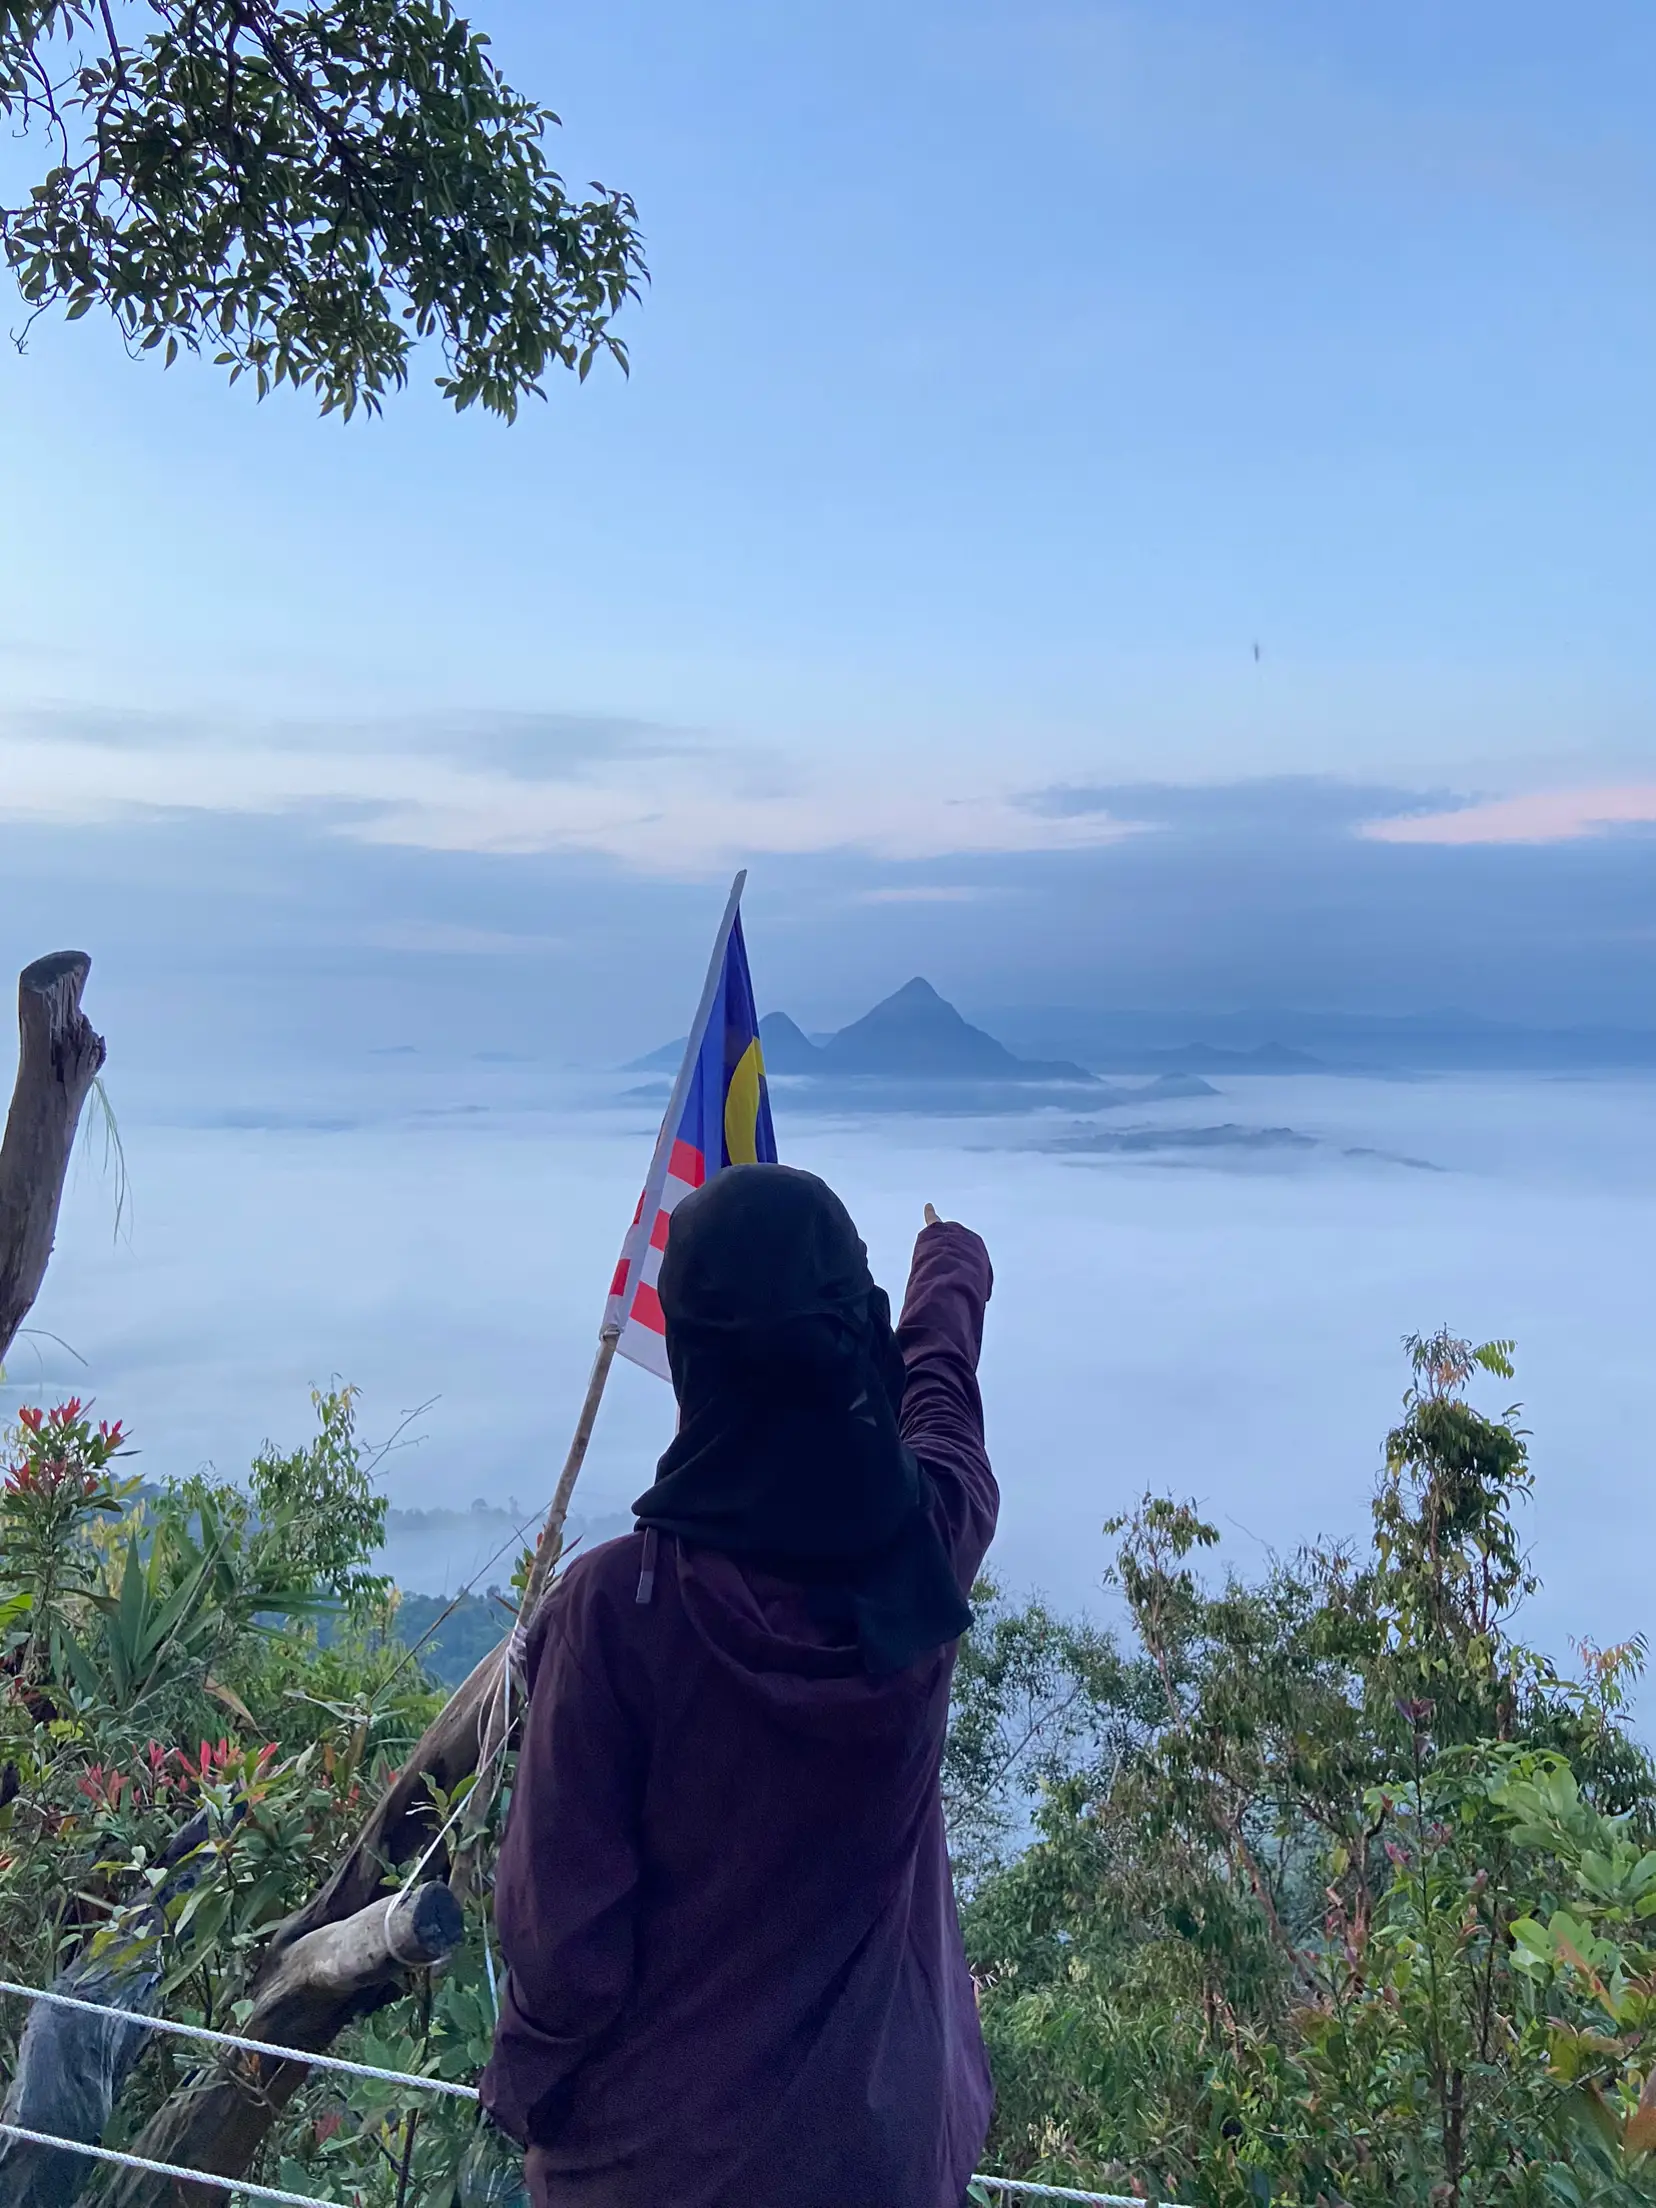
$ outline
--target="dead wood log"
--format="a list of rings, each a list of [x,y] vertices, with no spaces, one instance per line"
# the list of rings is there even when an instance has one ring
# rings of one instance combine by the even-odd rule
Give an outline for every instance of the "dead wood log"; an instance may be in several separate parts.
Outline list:
[[[481,1761],[508,1746],[513,1720],[501,1701],[509,1648],[503,1643],[483,1658],[439,1712],[321,1890],[272,1932],[258,1983],[260,2001],[285,1983],[285,1959],[331,1925],[381,1907],[387,1874],[414,1863],[439,1838],[430,1785],[447,1797],[479,1770]],[[289,2096],[244,2092],[236,2100],[231,2124],[221,2095],[189,2088],[169,2100],[148,2126],[136,2150],[148,2156],[231,2175],[245,2175]],[[303,2022],[303,2036],[253,2032],[323,2052],[345,2026],[390,1995],[384,1987],[373,1999],[314,2004]],[[541,1580],[560,1555],[570,1481],[561,1485],[537,1553],[549,1561]],[[165,2196],[129,2189],[111,2195],[112,2208],[160,2208]],[[436,1846],[429,1869],[435,1878],[448,1878],[451,1862],[447,1843]],[[467,1832],[452,1835],[465,1846]]]
[[[427,1780],[448,1796],[477,1770],[484,1724],[500,1689],[507,1644],[503,1643],[480,1661],[434,1718],[395,1781],[386,1789],[353,1845],[316,1896],[274,1930],[267,1969],[276,1967],[283,1950],[320,1927],[354,1913],[382,1891],[385,1874],[411,1862],[431,1843],[438,1827]],[[446,1871],[446,1861],[439,1855],[432,1867],[439,1876]]]
[[[256,2006],[246,2034],[323,2053],[345,2027],[395,1995],[402,1981],[394,1969],[361,1985],[329,1990],[335,1981],[313,1963],[329,1942],[362,1922],[384,1924],[387,1873],[415,1862],[440,1829],[427,1780],[449,1795],[477,1768],[482,1725],[499,1690],[504,1644],[481,1662],[445,1704],[321,1891],[272,1933],[256,1988]],[[151,2158],[232,2175],[245,2175],[303,2074],[296,2064],[255,2063],[246,2080],[216,2079],[186,2087],[170,2097],[146,2128],[134,2151]],[[130,2174],[110,2195],[110,2208],[177,2208],[163,2181]],[[454,1946],[461,1935],[460,1910],[446,1885],[429,1883],[415,1887],[414,1895],[437,1894],[455,1922]],[[223,2195],[196,2189],[202,2208],[222,2208]],[[429,1867],[438,1880],[446,1870],[446,1854],[440,1848]],[[276,2010],[282,2029],[274,2029],[266,2017],[267,2004]]]
[[[464,1931],[462,1911],[445,1884],[428,1882],[400,1895],[376,1897],[365,1909],[300,1937],[285,1949],[266,1978],[243,2029],[247,2037],[320,2052],[346,2023],[376,2008],[402,1988],[407,1970],[440,1961],[458,1946]],[[133,2149],[148,2158],[227,2175],[245,2174],[274,2120],[311,2072],[301,2063],[248,2054],[231,2065],[204,2074],[168,2099]],[[114,2208],[223,2208],[224,2192],[134,2170],[122,2170],[104,2198]]]
[[[449,1795],[477,1770],[507,1655],[504,1645],[483,1660],[439,1713],[322,1890],[271,1935],[247,2035],[322,2053],[348,2024],[395,1996],[407,1966],[452,1952],[464,1932],[460,1907],[442,1880],[448,1861],[439,1847],[430,1877],[388,1911],[385,1874],[413,1861],[437,1836],[428,1780]],[[29,966],[20,979],[21,1062],[0,1156],[0,1357],[10,1344],[39,1291],[52,1248],[64,1181],[82,1108],[105,1058],[105,1046],[81,1013],[80,998],[91,962],[83,953],[60,953]],[[289,2098],[309,2073],[302,2064],[253,2058],[234,2073],[206,2074],[169,2098],[135,2145],[146,2156],[227,2175],[245,2174]],[[128,2171],[106,2196],[115,2208],[221,2208],[223,2193]]]
[[[504,1642],[482,1659],[439,1712],[319,1893],[272,1932],[257,1985],[260,2007],[287,1986],[289,1960],[343,1921],[373,1917],[382,1909],[386,1877],[432,1850],[431,1876],[446,1880],[450,1871],[450,1845],[440,1837],[431,1788],[450,1797],[485,1761],[505,1752],[514,1720],[501,1698],[509,1651]],[[231,2175],[246,2174],[292,2090],[229,2088],[222,2083],[215,2088],[190,2087],[171,2097],[147,2127],[136,2149],[145,2156]],[[349,2023],[390,1997],[395,1986],[386,1981],[366,1996],[310,2002],[303,2019],[285,2033],[249,2027],[249,2033],[323,2052]],[[554,1563],[560,1552],[568,1491],[562,1485],[539,1550]],[[134,2183],[111,2194],[111,2208],[160,2208],[166,2195],[142,2190]],[[464,1849],[477,1835],[465,1827],[450,1837]],[[469,1864],[464,1860],[457,1866],[457,1892]],[[438,1890],[457,1907],[446,1883]]]
[[[0,1149],[0,1360],[4,1359],[41,1286],[53,1246],[64,1184],[83,1106],[106,1057],[105,1045],[82,1013],[80,1000],[91,962],[86,953],[68,950],[39,959],[24,969],[19,982],[20,1054],[15,1088]]]

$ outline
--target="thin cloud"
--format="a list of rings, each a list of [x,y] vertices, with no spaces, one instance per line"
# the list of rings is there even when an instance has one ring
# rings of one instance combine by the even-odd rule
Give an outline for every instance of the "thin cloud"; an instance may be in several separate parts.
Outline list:
[[[588,769],[625,761],[717,751],[704,731],[622,716],[500,709],[307,718],[237,716],[231,726],[223,715],[106,708],[26,705],[9,709],[4,726],[9,736],[59,744],[84,744],[123,754],[202,752],[228,747],[272,749],[297,756],[410,754],[499,769],[528,780],[564,779]]]
[[[1454,846],[1563,843],[1606,834],[1616,828],[1656,824],[1656,783],[1532,792],[1409,817],[1372,820],[1358,830],[1366,840],[1398,844]]]
[[[561,780],[623,761],[649,760],[692,753],[707,759],[730,749],[714,744],[704,731],[625,717],[528,711],[491,711],[426,717],[377,723],[386,748],[431,751],[462,764],[485,764],[526,780]]]
[[[436,954],[490,957],[505,955],[544,955],[569,949],[567,937],[511,932],[442,921],[409,920],[370,930],[365,939],[368,948],[408,952],[415,955]]]
[[[0,723],[0,822],[70,826],[189,816],[297,815],[325,833],[360,843],[469,854],[591,854],[648,872],[694,876],[750,855],[794,856],[840,850],[895,862],[1092,847],[1122,832],[1104,818],[1039,814],[993,783],[939,788],[924,766],[804,766],[758,747],[714,746],[639,724],[567,721],[557,716],[331,729],[219,731],[122,716],[113,722],[35,715]]]
[[[961,904],[978,902],[996,892],[984,886],[908,884],[872,888],[859,893],[855,901],[866,904]]]
[[[1122,835],[1153,829],[1189,834],[1294,837],[1344,832],[1376,818],[1432,810],[1448,804],[1448,793],[1351,782],[1333,776],[1283,775],[1204,783],[1059,784],[1024,794],[1021,802],[1041,817],[1061,819],[1108,819]]]
[[[893,864],[849,844],[777,859],[749,849],[751,942],[763,998],[825,1027],[852,1018],[889,987],[892,966],[923,974],[997,1033],[1000,1008],[1150,1008],[1172,1020],[1170,1047],[1204,1036],[1206,1010],[1249,1009],[1265,1020],[1251,1040],[1278,1039],[1271,1007],[1454,1014],[1540,1025],[1641,1026],[1656,983],[1656,879],[1649,824],[1566,840],[1449,846],[1366,837],[1347,827],[1293,836],[1165,831],[1092,844]],[[217,814],[200,810],[81,826],[0,825],[0,927],[23,957],[68,941],[92,950],[99,1017],[124,1069],[145,1061],[167,1077],[228,1020],[260,1055],[290,1026],[267,1012],[272,990],[292,992],[292,1019],[308,1024],[337,987],[342,1020],[369,1044],[451,1046],[454,1033],[527,1033],[524,1049],[624,1060],[676,1030],[729,875],[725,867],[642,867],[587,848],[516,857],[359,840],[324,812]],[[1037,1056],[1076,1056],[1063,1020],[1003,1038]],[[880,898],[871,891],[980,887],[979,899]],[[236,979],[180,992],[185,968]]]

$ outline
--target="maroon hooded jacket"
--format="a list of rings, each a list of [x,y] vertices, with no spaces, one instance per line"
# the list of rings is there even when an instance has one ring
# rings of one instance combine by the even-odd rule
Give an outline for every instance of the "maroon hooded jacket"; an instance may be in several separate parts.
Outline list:
[[[871,1678],[855,1644],[815,1620],[801,1588],[660,1535],[652,1575],[637,1531],[575,1560],[530,1633],[531,1700],[496,1886],[496,1917],[509,1977],[482,2098],[500,2125],[529,2147],[526,2170],[536,2208],[958,2208],[987,2133],[991,2091],[951,1885],[938,1783],[955,1650],[944,1648],[896,1678]],[[933,1480],[939,1527],[967,1590],[992,1539],[999,1497],[985,1452],[976,1368],[992,1274],[983,1243],[966,1228],[946,1223],[921,1232],[897,1336],[909,1374],[900,1430]]]

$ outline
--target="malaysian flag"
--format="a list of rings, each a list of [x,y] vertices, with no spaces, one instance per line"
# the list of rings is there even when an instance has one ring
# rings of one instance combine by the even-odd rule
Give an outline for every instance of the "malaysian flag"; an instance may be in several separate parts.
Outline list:
[[[656,1287],[671,1214],[682,1198],[723,1168],[734,1164],[777,1161],[777,1154],[753,993],[740,921],[739,900],[745,876],[738,875],[716,944],[703,997],[664,1120],[649,1174],[612,1283],[604,1320],[604,1332],[616,1336],[616,1352],[664,1378],[670,1377],[665,1344],[665,1321]]]

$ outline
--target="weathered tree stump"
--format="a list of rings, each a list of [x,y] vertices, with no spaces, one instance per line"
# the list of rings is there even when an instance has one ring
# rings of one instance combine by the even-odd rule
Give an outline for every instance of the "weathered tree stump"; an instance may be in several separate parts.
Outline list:
[[[260,1991],[243,2029],[247,2037],[321,2051],[352,2018],[369,2012],[404,1986],[407,1970],[440,1961],[458,1946],[463,1935],[463,1913],[445,1884],[429,1882],[400,1895],[378,1897],[352,1916],[309,1933],[285,1948]],[[275,2118],[310,2072],[298,2062],[249,2055],[204,2074],[169,2098],[134,2146],[143,2157],[228,2175],[245,2173]],[[225,2192],[130,2169],[121,2171],[104,2196],[109,2208],[223,2208]]]
[[[384,1928],[386,1874],[413,1863],[434,1839],[438,1824],[427,1779],[448,1795],[478,1768],[480,1743],[499,1692],[508,1649],[504,1643],[481,1661],[435,1718],[323,1888],[270,1935],[246,2035],[323,2052],[348,2025],[395,1996],[403,1981],[395,1962],[342,1978],[327,1958],[341,1951],[330,1945],[364,1926]],[[243,2071],[199,2079],[173,2094],[148,2124],[133,2149],[148,2158],[230,2175],[246,2174],[304,2073],[299,2066],[252,2059]],[[108,2194],[108,2208],[181,2208],[222,2208],[223,2195],[128,2171]],[[462,1913],[447,1884],[428,1883],[412,1890],[452,1913],[454,1946],[463,1933]],[[448,1867],[441,1851],[431,1867],[441,1879]]]
[[[41,1287],[54,1242],[63,1188],[83,1107],[106,1056],[105,1044],[81,1012],[81,997],[91,963],[86,953],[68,950],[39,959],[24,969],[19,982],[20,1052],[16,1084],[0,1149],[0,1361],[6,1356]]]

